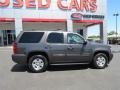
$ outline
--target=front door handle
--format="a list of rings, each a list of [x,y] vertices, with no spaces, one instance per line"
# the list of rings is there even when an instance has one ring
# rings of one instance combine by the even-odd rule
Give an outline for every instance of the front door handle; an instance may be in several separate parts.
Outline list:
[[[68,50],[73,50],[73,48],[74,47],[70,46],[69,45]]]

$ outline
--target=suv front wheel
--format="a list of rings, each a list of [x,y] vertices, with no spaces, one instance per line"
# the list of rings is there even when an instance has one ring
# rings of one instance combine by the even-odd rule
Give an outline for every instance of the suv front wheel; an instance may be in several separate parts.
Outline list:
[[[108,57],[103,53],[99,53],[95,55],[93,60],[93,64],[95,68],[99,69],[103,69],[107,66],[108,62]]]
[[[28,62],[29,69],[33,72],[37,73],[45,71],[47,67],[48,63],[47,59],[43,56],[41,55],[36,55],[32,56],[29,60],[29,64]]]

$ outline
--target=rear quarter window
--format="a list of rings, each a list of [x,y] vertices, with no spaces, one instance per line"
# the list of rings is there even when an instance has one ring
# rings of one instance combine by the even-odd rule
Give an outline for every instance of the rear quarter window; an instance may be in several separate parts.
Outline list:
[[[19,43],[37,43],[42,39],[44,32],[24,32],[21,37],[19,41]]]

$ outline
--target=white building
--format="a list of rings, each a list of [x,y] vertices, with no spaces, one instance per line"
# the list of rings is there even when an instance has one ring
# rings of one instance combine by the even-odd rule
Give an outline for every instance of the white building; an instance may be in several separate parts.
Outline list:
[[[0,0],[0,44],[3,45],[7,45],[11,44],[14,39],[15,35],[17,36],[22,30],[65,30],[69,32],[77,32],[81,34],[86,38],[87,36],[87,30],[90,26],[97,25],[99,24],[100,28],[100,36],[102,41],[106,44],[107,42],[107,28],[106,24],[107,10],[107,0]]]

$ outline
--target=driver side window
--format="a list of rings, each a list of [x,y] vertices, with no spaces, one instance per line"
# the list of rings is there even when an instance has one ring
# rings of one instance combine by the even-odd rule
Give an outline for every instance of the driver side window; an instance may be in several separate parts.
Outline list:
[[[78,35],[76,34],[69,33],[67,36],[67,40],[68,44],[83,44],[84,43],[84,39]]]

